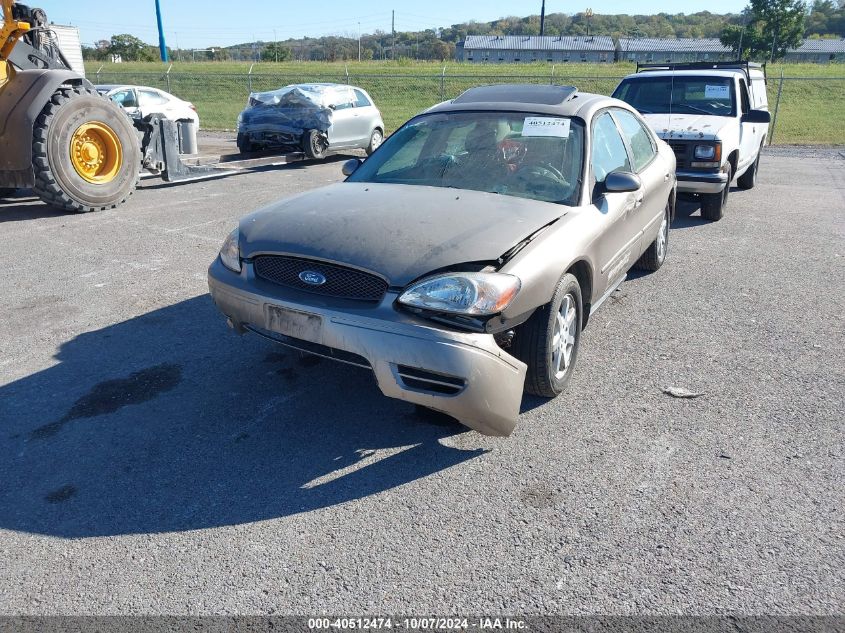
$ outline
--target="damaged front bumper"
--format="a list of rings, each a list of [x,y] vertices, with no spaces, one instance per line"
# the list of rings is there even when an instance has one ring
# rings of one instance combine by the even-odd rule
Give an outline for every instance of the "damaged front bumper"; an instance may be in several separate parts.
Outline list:
[[[490,334],[461,332],[443,329],[394,308],[396,293],[388,292],[378,305],[362,307],[273,285],[255,278],[251,263],[245,262],[241,274],[230,271],[217,258],[208,271],[209,290],[216,305],[238,331],[249,330],[292,348],[371,369],[383,394],[444,412],[469,427],[486,435],[507,436],[513,431],[519,412],[527,366],[501,349]]]

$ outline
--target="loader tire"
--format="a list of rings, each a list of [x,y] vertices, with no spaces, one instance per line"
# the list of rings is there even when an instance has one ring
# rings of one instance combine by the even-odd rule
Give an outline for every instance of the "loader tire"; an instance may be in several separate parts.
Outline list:
[[[113,208],[123,203],[134,191],[138,183],[141,157],[138,139],[130,119],[120,107],[89,88],[64,86],[57,90],[42,110],[34,125],[32,153],[35,182],[32,189],[45,204],[68,211],[85,212]]]

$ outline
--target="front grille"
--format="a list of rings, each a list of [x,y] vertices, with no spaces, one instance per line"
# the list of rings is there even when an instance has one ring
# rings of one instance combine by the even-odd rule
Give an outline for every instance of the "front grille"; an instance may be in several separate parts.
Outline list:
[[[686,143],[673,142],[669,142],[669,144],[676,156],[676,169],[683,169],[687,167],[689,159],[688,155],[690,144]]]
[[[397,372],[401,380],[405,386],[417,390],[431,392],[443,395],[456,395],[464,389],[466,382],[464,379],[460,378],[402,365],[397,365]]]
[[[256,276],[273,283],[327,296],[366,301],[380,301],[386,292],[388,285],[381,277],[355,269],[308,259],[274,255],[261,255],[253,259]],[[317,273],[326,279],[321,285],[312,285],[300,280],[300,274],[306,271]]]

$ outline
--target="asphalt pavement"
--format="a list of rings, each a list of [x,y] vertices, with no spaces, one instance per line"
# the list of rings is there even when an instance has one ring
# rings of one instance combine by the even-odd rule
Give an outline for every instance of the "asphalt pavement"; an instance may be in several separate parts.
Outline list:
[[[668,262],[658,273],[628,279],[589,323],[569,391],[551,402],[526,396],[517,429],[510,438],[487,438],[380,394],[369,372],[289,352],[254,336],[239,337],[228,329],[207,295],[206,269],[239,216],[287,195],[340,180],[341,158],[169,187],[152,178],[120,209],[84,215],[60,213],[25,195],[0,205],[0,614],[362,614],[366,613],[769,614],[842,614],[845,601],[845,326],[845,159],[834,151],[795,153],[770,151],[763,155],[758,188],[733,192],[725,219],[705,224],[693,203],[683,203],[670,235]],[[695,399],[674,398],[663,391],[670,386],[703,394]]]

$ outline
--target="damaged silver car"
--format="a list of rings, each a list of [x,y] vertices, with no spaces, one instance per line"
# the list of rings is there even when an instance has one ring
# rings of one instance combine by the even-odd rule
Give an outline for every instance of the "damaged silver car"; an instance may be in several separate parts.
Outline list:
[[[295,349],[371,369],[383,394],[443,412],[484,434],[506,436],[514,430],[524,391],[550,398],[564,391],[574,371],[583,327],[632,266],[656,271],[666,258],[676,190],[674,154],[626,103],[562,86],[502,85],[475,88],[408,121],[366,161],[350,160],[344,166],[346,181],[282,200],[241,219],[208,271],[212,299],[237,332],[251,331]]]
[[[382,143],[384,136],[384,125],[380,112],[369,95],[361,88],[342,84],[322,83],[290,85],[274,91],[251,93],[246,107],[239,116],[237,122],[237,144],[240,151],[245,153],[265,149],[274,149],[293,152],[302,151],[310,159],[322,159],[329,151],[364,149],[369,155]]]

